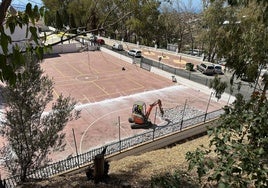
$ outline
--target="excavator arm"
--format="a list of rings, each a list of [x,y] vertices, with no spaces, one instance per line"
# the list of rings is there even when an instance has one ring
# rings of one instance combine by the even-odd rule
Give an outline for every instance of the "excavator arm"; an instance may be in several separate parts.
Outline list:
[[[157,105],[158,105],[160,110],[161,116],[165,115],[164,114],[163,108],[162,107],[162,103],[160,99],[159,99],[153,103],[149,105],[146,111],[145,117],[148,119],[153,108],[154,107]]]

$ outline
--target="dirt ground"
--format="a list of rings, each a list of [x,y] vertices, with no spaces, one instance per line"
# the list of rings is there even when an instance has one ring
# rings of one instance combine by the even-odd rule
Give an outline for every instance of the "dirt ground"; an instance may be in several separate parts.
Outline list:
[[[151,177],[160,177],[167,173],[173,174],[176,172],[180,172],[180,176],[177,180],[181,183],[180,188],[201,187],[198,182],[198,175],[193,171],[188,171],[188,163],[185,158],[186,152],[193,151],[201,145],[207,147],[209,143],[209,139],[206,135],[202,137],[182,144],[179,144],[171,148],[167,148],[149,152],[136,156],[129,156],[117,161],[109,162],[110,166],[107,178],[97,184],[95,184],[93,180],[88,180],[86,175],[85,170],[54,177],[36,184],[27,184],[23,187],[28,188],[40,186],[50,188],[76,188],[80,187],[95,188],[120,188],[124,187],[141,188],[151,188]]]

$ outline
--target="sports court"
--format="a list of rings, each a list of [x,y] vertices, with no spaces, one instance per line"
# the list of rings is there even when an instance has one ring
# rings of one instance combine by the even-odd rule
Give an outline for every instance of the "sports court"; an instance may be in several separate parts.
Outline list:
[[[74,129],[77,145],[78,153],[84,153],[91,149],[113,141],[118,141],[120,135],[121,139],[146,131],[142,129],[131,129],[128,119],[130,116],[133,103],[138,100],[144,101],[148,105],[160,98],[164,109],[170,109],[185,105],[186,101],[188,106],[199,111],[205,112],[207,107],[208,101],[210,96],[204,93],[197,88],[191,88],[186,86],[182,83],[174,83],[169,79],[143,69],[137,64],[131,64],[101,51],[85,51],[87,52],[62,54],[46,58],[42,64],[43,69],[49,76],[53,78],[55,83],[54,90],[55,97],[62,93],[66,96],[70,96],[74,98],[78,101],[77,108],[81,110],[81,118],[75,121],[68,123],[64,131],[66,132],[66,146],[65,151],[53,154],[53,161],[61,160],[71,155],[76,155],[76,151],[73,133]],[[223,100],[217,101],[212,97],[208,108],[208,112],[219,109],[227,103]],[[150,119],[158,125],[165,125],[167,122],[161,118],[157,112],[157,108],[153,108]]]

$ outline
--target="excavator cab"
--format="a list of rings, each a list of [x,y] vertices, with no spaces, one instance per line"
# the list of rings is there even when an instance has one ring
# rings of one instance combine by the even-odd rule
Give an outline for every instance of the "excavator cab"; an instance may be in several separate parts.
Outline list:
[[[145,102],[141,101],[138,101],[134,102],[132,110],[132,116],[128,119],[131,124],[131,128],[145,128],[151,126],[152,124],[149,118],[149,116],[153,107],[157,105],[159,105],[160,111],[163,116],[163,111],[161,102],[162,101],[158,100],[157,101],[149,105],[147,109],[146,106]]]
[[[146,104],[144,102],[140,101],[137,101],[133,104],[132,113],[142,114],[146,114],[146,110],[145,112],[146,108]]]
[[[132,110],[132,116],[133,117],[129,118],[129,122],[131,123],[140,124],[144,124],[147,119],[145,116],[146,112],[145,109],[146,111],[146,104],[144,102],[140,101],[135,101],[137,102],[134,102]]]

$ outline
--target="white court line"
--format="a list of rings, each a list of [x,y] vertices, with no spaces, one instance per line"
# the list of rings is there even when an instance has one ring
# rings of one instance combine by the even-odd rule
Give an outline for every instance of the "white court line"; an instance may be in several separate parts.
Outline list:
[[[80,146],[80,153],[82,153],[82,143],[85,135],[90,127],[94,125],[96,122],[105,117],[113,113],[128,109],[132,108],[133,107],[129,107],[127,108],[126,108],[114,111],[106,114],[98,118],[91,123],[85,130],[80,140],[80,144],[79,142]]]
[[[68,146],[71,148],[72,154],[75,154],[75,150],[71,145],[71,144],[66,138],[65,136],[65,141],[66,141]]]
[[[106,99],[101,101],[90,103],[85,103],[80,105],[76,105],[75,109],[77,110],[81,110],[81,109],[89,107],[94,105],[105,104],[112,102],[120,102],[125,99],[136,98],[141,98],[151,96],[154,94],[159,94],[157,93],[161,92],[165,93],[163,92],[176,91],[174,92],[185,90],[183,89],[188,89],[189,87],[181,85],[173,85],[175,86],[164,87],[166,88],[152,90],[138,93],[132,94],[131,95],[116,97],[118,98]]]

